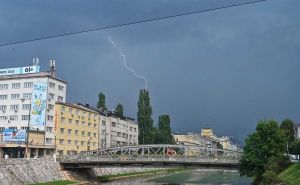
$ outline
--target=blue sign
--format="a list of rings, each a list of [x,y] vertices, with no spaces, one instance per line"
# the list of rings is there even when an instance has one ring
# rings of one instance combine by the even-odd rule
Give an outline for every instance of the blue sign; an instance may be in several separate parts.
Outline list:
[[[31,103],[31,107],[30,114],[31,112],[30,119],[30,129],[35,129],[44,130],[45,128],[46,113],[47,99],[47,83],[43,82],[44,83],[34,83],[33,85],[33,89]]]
[[[14,68],[0,69],[0,76],[11,75],[24,74],[35,73],[39,72],[39,68],[41,68],[37,65],[33,65],[35,66],[20,67]]]
[[[10,141],[21,142],[25,142],[26,138],[26,130],[24,129],[4,129],[3,132],[3,141]]]

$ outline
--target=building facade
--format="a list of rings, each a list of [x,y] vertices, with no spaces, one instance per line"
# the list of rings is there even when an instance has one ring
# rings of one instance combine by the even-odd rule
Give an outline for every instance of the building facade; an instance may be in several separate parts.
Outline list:
[[[56,135],[56,154],[59,156],[67,155],[77,153],[79,153],[83,151],[87,151],[99,149],[99,126],[100,116],[98,112],[94,110],[88,108],[79,104],[72,104],[60,102],[56,102],[55,108],[54,127],[54,132]]]
[[[55,101],[66,101],[66,82],[56,77],[54,73],[44,72],[39,72],[39,66],[36,65],[26,67],[5,69],[0,70],[0,129],[2,134],[2,138],[0,146],[0,157],[2,157],[5,152],[11,157],[30,157],[37,156],[52,155],[54,151],[54,134],[53,130],[54,124],[54,109]],[[38,87],[43,87],[44,92],[38,95]],[[30,129],[28,133],[28,125]]]
[[[101,112],[100,119],[100,133],[101,137],[100,138],[101,148],[106,148],[120,146],[134,145],[138,145],[138,131],[139,133],[138,125],[132,118],[123,116],[117,116],[115,113],[111,112]]]

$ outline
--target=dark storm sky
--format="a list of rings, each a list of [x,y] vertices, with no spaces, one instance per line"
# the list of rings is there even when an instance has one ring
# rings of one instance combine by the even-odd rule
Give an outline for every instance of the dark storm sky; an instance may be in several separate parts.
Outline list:
[[[208,125],[214,129],[218,135],[235,136],[241,140],[254,130],[258,119],[272,119],[281,120],[287,117],[300,122],[300,4],[299,0],[270,0],[265,2],[165,20],[59,38],[4,47],[0,47],[0,68],[30,65],[33,57],[39,57],[43,72],[47,70],[48,60],[56,59],[58,76],[68,82],[67,101],[95,104],[98,92],[105,92],[108,106],[111,110],[119,102],[124,105],[126,116],[136,117],[138,93],[145,83],[125,69],[122,59],[118,52],[107,40],[110,35],[126,55],[129,66],[135,69],[137,73],[146,77],[151,97],[151,103],[154,111],[153,118],[157,124],[158,114],[170,114],[173,131],[187,132],[188,131],[199,132],[203,126]],[[128,1],[119,0],[108,0],[104,1],[0,1],[0,44],[92,28],[204,9],[248,1],[244,0],[135,0]]]

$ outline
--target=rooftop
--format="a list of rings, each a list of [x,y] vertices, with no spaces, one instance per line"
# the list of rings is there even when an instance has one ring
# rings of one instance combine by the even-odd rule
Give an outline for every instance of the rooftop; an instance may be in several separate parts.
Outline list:
[[[0,81],[5,80],[15,79],[30,78],[37,78],[48,77],[53,78],[64,83],[68,83],[67,82],[50,74],[49,72],[39,72],[37,73],[24,74],[8,75],[4,76],[0,76]]]

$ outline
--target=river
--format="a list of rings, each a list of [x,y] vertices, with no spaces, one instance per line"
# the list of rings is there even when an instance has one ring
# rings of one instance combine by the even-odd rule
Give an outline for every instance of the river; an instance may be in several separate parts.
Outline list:
[[[109,185],[163,185],[190,185],[194,184],[207,185],[251,185],[251,179],[244,177],[240,177],[238,172],[228,171],[210,171],[198,169],[190,170],[168,174],[162,174],[138,177],[122,179],[110,182],[100,184]]]

